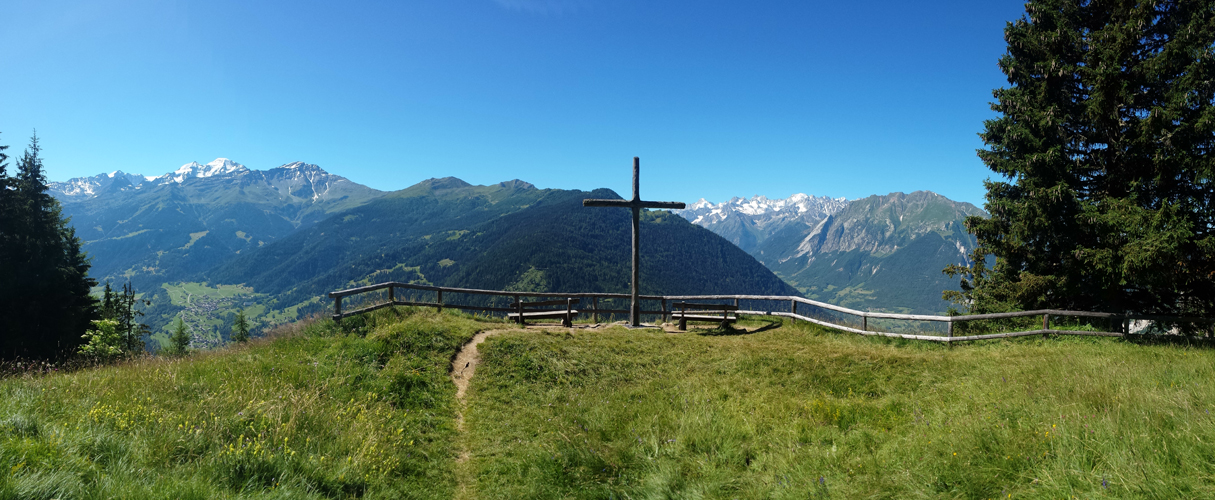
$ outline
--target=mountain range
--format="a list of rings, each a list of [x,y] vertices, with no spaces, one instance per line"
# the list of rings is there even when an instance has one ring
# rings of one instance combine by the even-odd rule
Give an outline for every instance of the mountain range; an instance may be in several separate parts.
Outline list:
[[[242,252],[265,245],[342,210],[358,206],[385,193],[328,173],[316,165],[297,162],[264,171],[253,170],[221,157],[207,164],[189,163],[172,172],[156,177],[116,172],[49,184],[50,193],[59,199],[78,236],[85,241],[84,249],[94,256],[91,275],[99,279],[165,282],[188,278]]]
[[[91,275],[102,281],[131,281],[152,303],[147,318],[161,340],[175,317],[185,317],[200,346],[223,339],[236,309],[244,308],[261,325],[293,320],[329,307],[323,294],[336,289],[390,280],[446,286],[553,292],[627,292],[629,277],[629,211],[583,208],[584,198],[620,198],[614,191],[541,189],[519,179],[479,187],[451,177],[430,179],[400,191],[382,192],[329,173],[319,166],[295,161],[263,172],[220,157],[206,164],[191,162],[158,177],[116,172],[49,184],[93,260]],[[975,243],[961,223],[967,215],[984,215],[977,207],[922,191],[851,200],[798,194],[786,199],[734,198],[718,205],[701,200],[680,211],[644,211],[642,225],[642,292],[648,294],[797,294],[858,309],[926,313],[945,311],[940,292],[958,285],[939,271],[950,263],[964,263]]]
[[[703,200],[675,213],[734,242],[809,298],[863,310],[929,314],[944,312],[950,305],[941,299],[942,290],[958,288],[958,281],[940,272],[949,264],[966,263],[977,242],[964,228],[964,218],[971,215],[987,216],[980,208],[966,202],[956,202],[928,190],[849,200],[795,194],[787,199],[770,199],[760,196],[749,199],[737,198],[716,205]]]
[[[190,163],[169,174],[153,177],[118,172],[51,185],[93,259],[93,277],[122,281],[130,278],[153,304],[146,315],[156,341],[163,341],[174,318],[184,317],[198,346],[216,342],[227,334],[233,312],[242,307],[261,325],[290,320],[329,308],[323,294],[333,290],[387,280],[451,286],[530,291],[627,293],[630,273],[629,211],[583,208],[583,198],[620,198],[608,189],[589,191],[541,189],[519,179],[480,187],[455,178],[431,179],[400,191],[384,193],[328,173],[313,164],[294,163],[265,171],[252,170],[224,158],[204,165]],[[643,214],[642,292],[649,294],[734,293],[792,295],[798,292],[739,248],[710,231],[663,211]]]
[[[713,204],[702,198],[685,209],[674,211],[679,215],[720,235],[749,253],[754,251],[770,236],[789,226],[808,225],[813,224],[842,209],[848,204],[844,198],[817,197],[798,193],[786,199],[770,199],[763,196],[756,196],[750,199],[736,197],[719,204]]]

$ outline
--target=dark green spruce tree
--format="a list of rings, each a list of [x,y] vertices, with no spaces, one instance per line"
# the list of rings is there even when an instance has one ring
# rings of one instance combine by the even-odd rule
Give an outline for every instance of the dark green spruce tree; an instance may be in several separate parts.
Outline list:
[[[1036,0],[1027,3],[1025,17],[1006,26],[1007,53],[998,61],[1011,86],[994,91],[993,109],[999,116],[986,122],[978,157],[1000,177],[986,182],[988,218],[970,217],[966,225],[979,241],[971,267],[951,266],[946,273],[962,276],[962,293],[945,294],[976,313],[1047,308],[1139,313],[1215,315],[1215,101],[1215,4],[1211,1],[1156,1]]]
[[[104,286],[103,295],[100,306],[99,315],[101,319],[107,319],[118,320],[118,297],[112,287],[111,282],[107,280]]]
[[[97,316],[97,300],[88,294],[95,281],[88,277],[89,262],[81,247],[81,242],[62,215],[58,202],[48,194],[40,148],[36,134],[18,161],[16,178],[10,178],[4,169],[0,180],[5,186],[0,197],[0,210],[4,211],[0,230],[0,357],[50,359],[73,354],[81,343],[83,334]]]
[[[188,353],[191,338],[183,319],[179,315],[173,331],[169,338],[170,344],[167,350],[169,355],[180,356]]]
[[[248,341],[250,339],[249,324],[243,308],[240,308],[234,318],[232,329],[232,333],[231,340],[243,343]]]

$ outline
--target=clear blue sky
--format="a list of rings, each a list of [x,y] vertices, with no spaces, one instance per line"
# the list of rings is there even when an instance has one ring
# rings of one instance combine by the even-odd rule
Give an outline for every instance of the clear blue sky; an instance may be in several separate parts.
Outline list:
[[[932,190],[957,200],[982,204],[984,179],[992,175],[974,155],[993,89],[1007,84],[995,63],[1005,49],[1001,30],[1024,12],[1021,0],[678,2],[619,0],[455,0],[380,2],[98,0],[94,1],[8,0],[1,7],[0,143],[20,152],[35,127],[44,144],[48,178],[59,180],[117,170],[158,176],[188,162],[227,157],[258,170],[302,160],[379,189],[396,190],[430,177],[455,176],[478,185],[519,178],[543,187],[587,190],[605,186],[628,196],[632,156],[641,156],[643,198],[691,202],[703,197],[715,202],[738,196],[785,197],[795,192],[852,198],[895,191]]]

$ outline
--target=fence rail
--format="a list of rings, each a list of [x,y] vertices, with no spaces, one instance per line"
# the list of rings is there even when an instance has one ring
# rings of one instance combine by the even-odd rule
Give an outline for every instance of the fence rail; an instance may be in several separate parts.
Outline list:
[[[741,302],[787,304],[788,310],[779,307],[740,309],[737,314],[783,317],[864,335],[942,342],[970,341],[1040,335],[1065,335],[1123,337],[1129,334],[1132,320],[1159,321],[1169,323],[1211,323],[1215,320],[1208,318],[1136,315],[1050,309],[989,314],[948,316],[886,313],[862,311],[795,296],[739,295],[641,295],[640,300],[661,303],[661,309],[642,310],[641,315],[660,316],[664,322],[671,317],[671,304],[678,300],[710,301],[715,300],[733,301],[736,307]],[[507,297],[517,302],[523,297],[552,297],[590,299],[590,307],[578,307],[582,313],[589,313],[597,323],[600,315],[629,314],[629,309],[599,308],[599,299],[630,299],[632,295],[620,293],[571,293],[504,291],[423,285],[395,282],[377,284],[328,293],[334,301],[333,319],[339,321],[344,318],[395,305],[447,308],[495,313],[515,312],[514,308],[445,302],[444,295],[461,294]],[[954,324],[976,321],[1023,318],[1042,316],[1041,329],[954,336]],[[945,323],[945,335],[931,335],[923,332],[907,333],[880,331],[871,327],[869,319]],[[1119,331],[1068,330],[1051,328],[1051,317],[1098,318],[1119,322]],[[859,318],[859,328],[813,317],[798,311],[798,304]],[[387,301],[343,312],[343,298],[374,292],[387,290]],[[397,300],[397,289],[434,292],[434,302],[412,300]]]

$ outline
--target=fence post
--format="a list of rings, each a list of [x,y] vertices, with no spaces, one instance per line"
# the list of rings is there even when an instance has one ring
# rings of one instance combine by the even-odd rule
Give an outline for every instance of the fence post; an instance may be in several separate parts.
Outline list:
[[[1043,314],[1043,338],[1047,338],[1047,336],[1049,329],[1049,314]]]
[[[668,310],[668,303],[666,298],[661,299],[662,313],[662,322],[667,322],[669,317]]]
[[[678,325],[679,330],[686,331],[686,326],[687,322],[686,315],[686,303],[681,302],[681,308],[680,315],[681,313],[681,318]]]
[[[514,296],[516,307],[516,311],[518,315],[517,320],[518,325],[524,325],[523,314],[523,309],[522,304],[520,300],[520,296],[516,295]]]
[[[441,312],[443,309],[443,292],[441,289],[437,290],[437,311]]]
[[[592,322],[598,324],[599,320],[598,315],[598,297],[593,295],[592,300]]]
[[[797,301],[795,300],[791,300],[791,312],[793,315],[797,315]],[[794,317],[790,317],[790,322],[791,324],[796,322],[798,320]]]
[[[952,347],[952,340],[954,327],[952,317],[947,323],[947,347]]]
[[[862,315],[862,331],[868,331],[867,324],[867,315]]]
[[[388,289],[388,294],[389,302],[395,305],[395,296],[394,292],[395,288],[394,286],[389,286]]]
[[[334,321],[340,321],[341,317],[341,308],[342,296],[336,296],[334,306]]]

